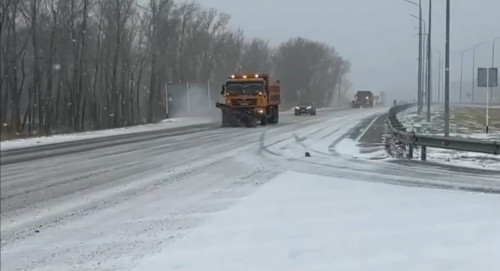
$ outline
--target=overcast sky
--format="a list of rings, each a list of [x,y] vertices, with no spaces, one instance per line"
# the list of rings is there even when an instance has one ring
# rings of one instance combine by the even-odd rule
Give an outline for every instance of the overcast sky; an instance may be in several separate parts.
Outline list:
[[[351,61],[352,67],[350,78],[354,85],[353,89],[367,89],[395,91],[407,91],[416,89],[416,78],[418,47],[418,39],[417,32],[418,20],[409,16],[410,12],[418,16],[418,8],[401,0],[310,0],[306,1],[290,0],[198,0],[204,7],[214,7],[231,15],[231,25],[236,28],[240,27],[248,38],[258,37],[266,39],[274,45],[293,37],[299,36],[326,43],[335,47],[343,57]],[[462,50],[482,41],[489,41],[484,45],[477,48],[476,62],[477,66],[491,65],[492,40],[500,35],[500,0],[452,0],[451,63],[451,81],[458,80],[460,75],[460,58]],[[444,60],[445,33],[445,0],[435,0],[433,7],[433,48],[442,50]],[[472,75],[471,50],[464,55],[464,78],[470,81]],[[422,0],[426,22],[428,19],[428,0]],[[500,65],[500,40],[497,45],[496,67]]]

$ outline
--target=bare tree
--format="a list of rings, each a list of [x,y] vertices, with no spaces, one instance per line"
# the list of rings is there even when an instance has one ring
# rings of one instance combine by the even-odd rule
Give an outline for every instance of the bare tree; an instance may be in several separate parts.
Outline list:
[[[306,98],[320,106],[327,106],[331,104],[340,78],[347,70],[342,70],[344,59],[340,58],[333,48],[321,43],[311,41],[301,38],[296,38],[284,43],[277,50],[273,57],[274,73],[282,80],[285,91],[283,95],[284,104],[290,106],[300,98]],[[298,93],[302,93],[302,97],[298,97]]]
[[[245,44],[245,45],[241,61],[240,62],[239,68],[241,71],[256,72],[270,72],[272,68],[271,57],[272,53],[267,41],[260,39],[254,39],[249,43]]]
[[[2,138],[8,137],[38,135],[125,126],[146,122],[156,122],[165,117],[165,102],[164,87],[166,83],[191,81],[220,83],[231,73],[239,71],[271,72],[283,81],[283,97],[286,105],[296,101],[296,89],[306,89],[310,97],[319,103],[328,104],[338,98],[340,86],[348,84],[345,75],[349,70],[349,63],[343,60],[332,47],[300,38],[290,40],[273,50],[265,40],[257,39],[245,42],[242,30],[229,30],[230,16],[215,9],[206,9],[194,1],[177,3],[172,0],[65,0],[2,0],[0,4],[0,95]]]
[[[147,36],[149,40],[150,66],[151,69],[150,74],[149,97],[148,104],[148,122],[157,122],[161,117],[160,115],[162,111],[161,107],[165,104],[161,95],[161,90],[164,82],[166,82],[164,76],[166,75],[165,66],[165,61],[161,62],[158,58],[160,55],[162,46],[165,44],[161,38],[162,33],[162,27],[169,18],[172,2],[169,0],[150,0],[149,4],[150,22]]]
[[[26,77],[24,66],[19,64],[24,63],[28,41],[27,37],[18,35],[18,27],[19,23],[17,21],[19,13],[20,0],[7,0],[2,2],[1,6],[0,27],[0,38],[1,42],[0,57],[0,79],[1,109],[0,113],[2,126],[2,134],[19,134],[21,131],[21,97],[24,84]]]

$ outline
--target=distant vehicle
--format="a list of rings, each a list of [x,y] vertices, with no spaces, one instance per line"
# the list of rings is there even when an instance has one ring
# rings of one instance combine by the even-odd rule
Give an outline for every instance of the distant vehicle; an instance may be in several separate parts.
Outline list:
[[[313,116],[317,115],[316,114],[316,108],[314,104],[312,103],[304,103],[297,105],[295,108],[295,116],[299,116],[303,114],[307,114]]]
[[[353,108],[368,107],[373,107],[374,101],[374,96],[372,92],[370,91],[358,91],[355,95],[355,99],[352,103]]]
[[[386,95],[385,91],[381,91],[380,94],[380,99],[379,101],[380,105],[385,105],[386,101]]]

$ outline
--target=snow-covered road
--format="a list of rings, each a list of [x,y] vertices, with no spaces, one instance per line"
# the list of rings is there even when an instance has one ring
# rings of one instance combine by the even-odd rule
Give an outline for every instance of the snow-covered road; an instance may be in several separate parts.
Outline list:
[[[403,266],[404,258],[417,250],[423,269],[453,268],[457,265],[447,266],[433,258],[426,258],[425,253],[441,252],[440,241],[449,244],[464,228],[469,235],[458,241],[456,256],[436,255],[441,261],[460,259],[463,264],[475,257],[499,254],[500,249],[490,243],[481,246],[473,242],[500,242],[500,199],[497,195],[429,189],[438,188],[500,192],[500,177],[495,173],[461,172],[452,173],[448,169],[417,164],[405,165],[379,156],[355,155],[360,152],[355,143],[343,137],[362,121],[384,113],[386,109],[323,111],[315,117],[296,117],[285,113],[277,126],[250,128],[215,128],[186,134],[174,135],[18,163],[1,166],[1,198],[2,270],[235,270],[277,270],[300,269],[329,270],[333,269],[364,270],[377,266],[385,270],[418,270],[417,266]],[[364,227],[353,230],[351,220],[369,213],[372,218],[384,213],[383,219],[404,220],[413,213],[425,218],[428,208],[430,213],[428,218],[389,227],[387,231],[372,238],[373,226],[378,229],[389,224],[367,219]],[[354,246],[330,261],[331,254],[342,250],[338,243],[328,250],[328,241],[369,243],[365,246]],[[313,246],[323,236],[330,235],[328,215],[344,221],[332,229],[341,239],[326,238],[324,242]],[[451,202],[460,202],[462,197],[473,205],[458,205],[451,216],[443,216],[450,211],[444,207],[430,210],[433,205],[445,204],[453,209]],[[390,244],[388,250],[380,243],[389,238],[396,240],[400,235],[408,238]],[[397,249],[413,239],[418,247],[410,250]],[[460,225],[463,221],[453,215],[478,220],[476,224]],[[304,200],[303,208],[287,208],[289,203]],[[274,234],[294,221],[298,222],[280,235]],[[436,238],[440,231],[453,231],[441,240]],[[495,258],[483,263],[481,270],[488,270]],[[427,244],[420,235],[426,234],[435,241]],[[255,245],[233,246],[237,242],[255,242]],[[432,230],[432,218],[438,218],[437,230]],[[426,224],[431,229],[418,231],[419,223]],[[392,196],[394,200],[380,204],[379,200]],[[465,244],[478,245],[465,253]],[[473,235],[482,231],[488,234],[476,239]],[[360,204],[373,204],[370,208],[355,208]],[[367,250],[376,249],[379,244],[381,249],[377,255]],[[272,251],[277,249],[280,254],[272,258]],[[414,212],[404,212],[406,207],[413,208]],[[315,208],[322,208],[321,212],[309,212]],[[334,207],[343,203],[346,209]],[[270,209],[260,209],[264,203]],[[306,150],[312,157],[304,157]],[[347,198],[358,198],[350,203]],[[296,262],[305,255],[305,261]],[[393,187],[386,184],[406,185]]]

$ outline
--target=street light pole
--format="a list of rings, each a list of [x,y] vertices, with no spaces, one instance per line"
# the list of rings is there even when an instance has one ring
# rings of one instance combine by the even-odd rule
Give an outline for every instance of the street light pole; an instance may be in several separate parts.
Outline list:
[[[449,135],[449,92],[450,82],[449,78],[450,72],[449,68],[450,60],[450,0],[447,0],[446,5],[446,46],[445,69],[445,122],[444,133],[447,138]]]
[[[466,49],[465,48],[462,52],[461,59],[461,65],[460,82],[460,96],[459,100],[461,104],[462,102],[462,91],[463,75],[463,63],[464,53],[469,50],[473,48],[471,47]]]
[[[427,56],[428,60],[427,64],[428,66],[427,74],[428,72],[427,78],[427,82],[428,86],[427,91],[427,121],[430,121],[432,96],[432,57],[432,52],[431,48],[432,44],[431,40],[432,36],[432,0],[429,0],[429,22],[428,26],[429,30],[428,31],[428,52],[427,50],[428,55]]]
[[[437,49],[432,49],[439,54],[438,70],[438,74],[437,91],[437,101],[440,102],[441,100],[441,80],[442,66],[443,68],[442,61],[442,53],[441,51]]]
[[[441,102],[442,80],[442,76],[443,62],[442,57],[440,54],[439,61],[439,66],[438,83],[438,102]]]
[[[424,28],[422,38],[422,55],[424,56],[422,60],[422,73],[421,77],[422,85],[422,109],[425,102],[426,104],[427,92],[427,79],[426,81],[427,75],[427,65],[426,63],[427,59],[426,54],[427,56],[427,48],[425,44],[427,43],[427,39],[426,26],[425,21],[423,21]]]
[[[490,85],[490,81],[494,81],[492,79],[487,77],[489,79],[487,83],[487,87],[486,92],[487,92],[486,103],[486,132],[488,135],[489,131],[489,109],[490,97],[493,101],[493,85]],[[492,64],[491,68],[494,68],[494,63],[495,45],[496,41],[500,39],[500,37],[498,37],[493,40],[492,49]],[[488,85],[490,88],[489,93],[488,91]],[[490,75],[489,71],[487,71],[488,73],[488,75]]]
[[[403,0],[418,7],[419,9],[419,15],[418,20],[419,18],[419,54],[418,75],[418,114],[420,114],[423,107],[423,97],[422,82],[423,54],[422,46],[423,48],[422,37],[423,39],[422,30],[422,15],[421,0],[417,3],[409,0]]]
[[[495,56],[495,47],[496,41],[500,40],[500,37],[498,37],[493,40],[492,51],[492,66],[490,67],[494,68]],[[491,86],[490,90],[491,94],[490,96],[491,100],[495,101],[494,96],[493,90],[493,86]]]
[[[426,26],[425,21],[422,17],[421,0],[419,2],[419,4],[410,1],[404,0],[415,5],[419,6],[419,17],[412,14],[409,15],[419,20],[419,70],[418,75],[419,79],[418,106],[418,114],[420,114],[423,108],[424,99],[425,79],[425,57],[424,59],[425,51],[425,32]],[[423,23],[423,28],[421,27]]]
[[[472,68],[472,95],[471,102],[474,103],[475,91],[475,52],[477,47],[485,43],[484,41],[473,46],[473,51]]]

